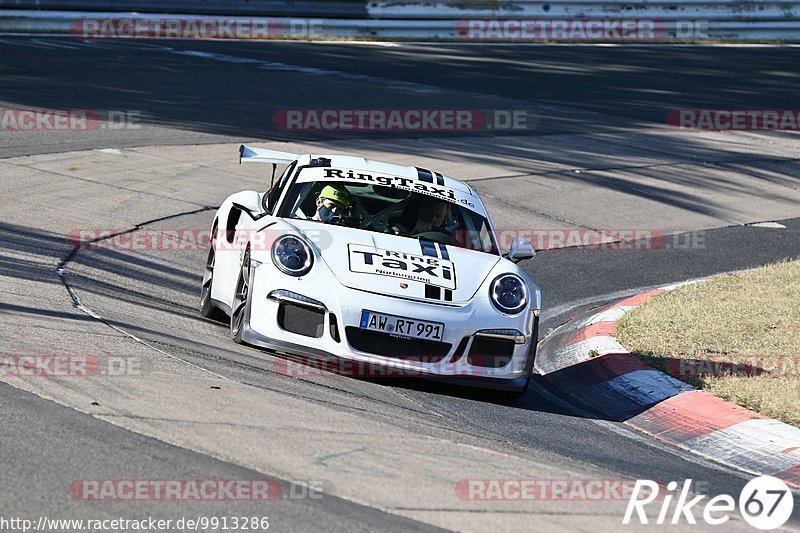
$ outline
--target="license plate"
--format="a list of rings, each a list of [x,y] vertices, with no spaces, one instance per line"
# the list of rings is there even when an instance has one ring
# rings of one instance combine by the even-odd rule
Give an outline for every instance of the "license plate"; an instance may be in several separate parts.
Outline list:
[[[443,337],[444,327],[442,323],[426,321],[363,310],[362,313],[359,328],[364,329],[382,332],[404,337],[441,341]]]

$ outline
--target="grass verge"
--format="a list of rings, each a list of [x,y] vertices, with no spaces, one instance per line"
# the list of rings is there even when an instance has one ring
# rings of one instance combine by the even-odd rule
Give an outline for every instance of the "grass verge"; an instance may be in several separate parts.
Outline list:
[[[800,428],[800,260],[782,262],[742,274],[715,278],[705,282],[685,286],[657,296],[622,317],[616,324],[616,337],[626,348],[649,364],[695,386],[739,405],[796,426]]]

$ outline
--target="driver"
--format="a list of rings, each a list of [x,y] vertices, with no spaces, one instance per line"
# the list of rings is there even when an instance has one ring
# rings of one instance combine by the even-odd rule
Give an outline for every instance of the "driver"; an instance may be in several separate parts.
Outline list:
[[[390,229],[393,233],[405,236],[411,236],[431,231],[448,232],[444,226],[449,212],[449,204],[445,201],[426,196],[420,199],[415,210],[406,211],[401,218],[401,220],[395,223]]]
[[[342,215],[349,205],[351,196],[348,190],[343,185],[335,184],[325,186],[320,193],[316,200],[316,212],[310,219],[325,222],[329,222],[337,215]]]
[[[411,231],[412,234],[422,233],[430,231],[446,231],[444,226],[449,210],[449,206],[447,202],[429,197],[425,197],[420,202],[417,214],[418,219]]]

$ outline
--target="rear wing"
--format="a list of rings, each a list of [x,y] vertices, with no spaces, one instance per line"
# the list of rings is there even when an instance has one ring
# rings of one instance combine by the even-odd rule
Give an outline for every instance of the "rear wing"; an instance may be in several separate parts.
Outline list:
[[[298,159],[299,155],[283,152],[257,148],[252,148],[241,144],[239,151],[239,162],[260,162],[278,164],[288,164]]]

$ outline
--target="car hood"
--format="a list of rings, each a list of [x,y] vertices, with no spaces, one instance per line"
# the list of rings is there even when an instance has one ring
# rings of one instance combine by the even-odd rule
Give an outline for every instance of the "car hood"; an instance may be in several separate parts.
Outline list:
[[[461,304],[470,301],[501,257],[495,255],[416,239],[337,226],[324,225],[318,222],[297,220],[286,220],[289,224],[315,244],[322,260],[342,284],[350,288],[403,298],[446,303]]]

